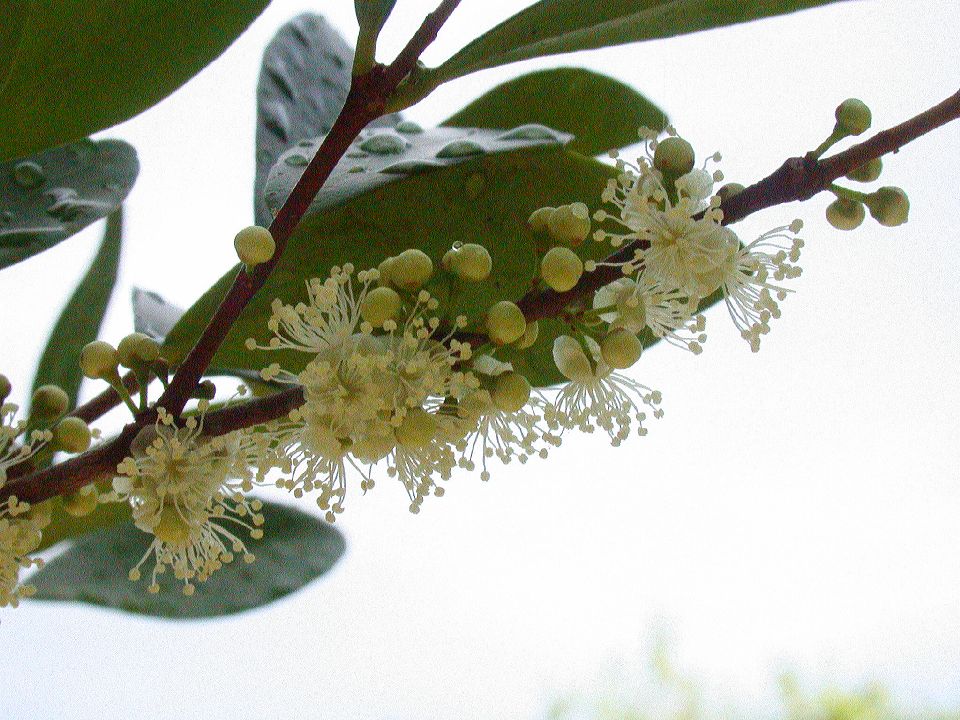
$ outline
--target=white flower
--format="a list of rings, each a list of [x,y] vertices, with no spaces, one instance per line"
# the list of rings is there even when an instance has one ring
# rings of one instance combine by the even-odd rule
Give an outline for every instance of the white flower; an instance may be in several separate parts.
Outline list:
[[[52,436],[49,430],[36,430],[31,433],[31,437],[26,442],[22,441],[18,444],[17,438],[23,434],[27,425],[26,421],[16,419],[18,405],[11,403],[0,403],[0,488],[4,485],[7,479],[7,473],[10,468],[31,458]]]
[[[131,581],[140,579],[140,568],[151,554],[155,562],[149,591],[158,592],[157,576],[171,567],[176,578],[184,583],[183,592],[188,595],[194,592],[193,580],[203,581],[239,553],[247,563],[255,559],[236,532],[241,529],[254,538],[262,537],[263,516],[259,512],[263,504],[244,496],[274,463],[266,442],[270,436],[243,431],[209,439],[202,437],[202,416],[207,404],[201,403],[201,418],[188,417],[179,428],[170,415],[161,409],[156,425],[144,429],[134,442],[130,455],[121,462],[113,483],[116,499],[129,501],[136,527],[153,536],[153,540],[141,560],[130,572]],[[256,474],[250,466],[257,466]]]
[[[0,607],[17,607],[21,598],[28,597],[35,591],[32,586],[19,584],[19,573],[21,569],[43,565],[42,560],[30,557],[29,554],[39,546],[42,536],[42,531],[50,521],[50,505],[46,503],[34,506],[18,501],[14,496],[0,503]]]
[[[566,428],[576,428],[589,433],[599,426],[610,438],[615,447],[629,436],[635,421],[638,435],[645,435],[647,431],[643,424],[647,416],[645,406],[652,409],[654,418],[662,417],[663,411],[659,408],[661,393],[641,384],[622,374],[615,372],[602,361],[598,344],[589,337],[583,338],[592,357],[588,356],[580,342],[568,335],[561,335],[554,341],[553,355],[556,366],[568,380],[557,392],[553,409],[547,417]]]

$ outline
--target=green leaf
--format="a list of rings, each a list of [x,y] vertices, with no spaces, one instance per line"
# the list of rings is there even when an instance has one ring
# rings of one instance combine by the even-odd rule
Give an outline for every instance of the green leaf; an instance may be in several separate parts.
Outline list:
[[[243,341],[252,336],[265,343],[271,301],[276,297],[292,303],[304,299],[304,278],[325,276],[331,265],[352,262],[359,268],[374,267],[385,258],[412,246],[426,251],[439,268],[439,260],[454,241],[485,244],[493,258],[493,275],[484,283],[461,285],[450,312],[467,314],[474,330],[481,325],[484,312],[495,300],[520,297],[529,289],[549,240],[530,231],[525,220],[534,209],[582,200],[592,207],[598,207],[602,190],[615,169],[552,144],[504,153],[493,153],[405,178],[401,181],[376,185],[376,191],[352,195],[343,204],[326,206],[334,194],[311,207],[270,279],[239,317],[213,361],[219,367],[260,369],[275,361],[296,373],[311,359],[303,353],[246,350]],[[175,363],[188,351],[231,282],[235,271],[229,272],[190,309],[168,337],[163,351]],[[534,385],[550,385],[561,379],[553,364],[550,344],[563,325],[545,322],[533,355],[516,361]],[[439,272],[430,288],[441,300],[447,299],[449,276]],[[582,246],[586,256],[598,258],[606,249],[599,242]]]
[[[135,149],[122,140],[83,141],[43,152],[24,160],[0,164],[0,269],[12,265],[53,246],[116,210],[130,191],[140,170]]]
[[[79,365],[79,355],[84,345],[96,339],[117,278],[122,240],[122,209],[118,209],[108,217],[102,242],[85,275],[64,308],[50,336],[37,368],[33,384],[34,389],[46,383],[57,384],[67,392],[72,407],[76,404],[82,377]],[[72,537],[95,528],[108,526],[120,520],[126,514],[116,505],[101,505],[88,516],[76,518],[65,513],[59,498],[54,501],[54,511],[50,525],[44,530],[42,548],[48,547],[63,539]]]
[[[29,4],[29,0],[8,0],[5,4],[3,21],[0,25],[0,92],[2,92],[11,66],[15,58],[22,37]]]
[[[147,593],[148,581],[130,582],[127,572],[138,563],[150,544],[151,537],[130,522],[83,536],[74,546],[39,570],[29,581],[37,590],[35,599],[69,601],[113,608],[133,613],[175,619],[207,618],[232,614],[260,607],[290,594],[328,572],[345,552],[345,539],[336,529],[313,516],[292,508],[266,502],[262,511],[265,517],[264,539],[245,541],[250,551],[256,555],[256,561],[248,565],[239,558],[215,573],[206,582],[197,583],[194,595],[187,597],[180,592],[182,585],[168,572],[158,577],[161,587],[159,594]],[[143,575],[148,578],[151,565],[148,559]]]
[[[16,158],[75,140],[133,117],[169,95],[216,58],[252,23],[270,0],[127,0],[120,2],[105,0],[34,0],[28,4],[17,2],[14,19],[25,14],[20,43],[2,44],[0,68],[9,64],[9,74],[0,88],[0,126],[9,130],[0,135],[0,160]],[[4,41],[15,32],[11,25],[0,36]],[[3,24],[7,23],[6,1]]]
[[[473,127],[509,127],[529,123],[538,123],[573,134],[576,138],[568,147],[586,155],[596,155],[637,142],[637,129],[642,126],[660,131],[667,125],[665,113],[631,87],[607,76],[581,68],[557,68],[534,72],[506,82],[489,91],[443,122],[444,126]],[[598,101],[603,103],[603,112],[597,112]]]
[[[513,16],[471,42],[431,73],[434,82],[442,82],[483,69],[537,57],[675,36],[829,4],[840,0],[662,0],[541,0]],[[602,99],[598,98],[592,103],[598,112],[605,112]]]
[[[272,218],[264,202],[263,189],[270,171],[282,152],[298,142],[326,134],[332,127],[343,106],[350,86],[353,52],[343,37],[318,14],[304,13],[282,26],[265,49],[257,89],[256,170],[254,189],[255,220],[258,225],[268,226]],[[392,126],[400,121],[400,115],[393,114],[376,119],[372,127]]]

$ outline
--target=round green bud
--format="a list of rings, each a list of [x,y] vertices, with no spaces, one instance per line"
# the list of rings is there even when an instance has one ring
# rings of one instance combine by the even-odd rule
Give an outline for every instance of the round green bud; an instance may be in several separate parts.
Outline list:
[[[624,329],[616,329],[609,333],[600,343],[601,356],[606,364],[615,369],[626,369],[635,364],[641,355],[643,347],[638,337],[634,334]]]
[[[416,407],[407,411],[400,425],[395,431],[397,442],[405,448],[414,449],[425,447],[433,441],[437,430],[437,422],[435,418],[421,408]]]
[[[876,181],[882,173],[882,160],[879,158],[874,158],[863,165],[847,174],[846,177],[852,180],[866,183]]]
[[[83,517],[88,515],[96,509],[99,501],[99,493],[95,485],[90,484],[73,493],[67,495],[63,497],[63,509],[70,515],[74,517]]]
[[[514,342],[522,337],[526,329],[526,321],[522,312],[515,303],[508,301],[498,301],[488,311],[486,317],[486,327],[488,335],[491,341],[498,345],[504,345]]]
[[[865,217],[865,210],[863,204],[857,201],[845,198],[838,198],[826,208],[826,218],[833,227],[839,230],[849,231],[854,229],[861,225]]]
[[[512,413],[517,412],[525,406],[529,399],[531,391],[530,384],[524,376],[516,372],[508,371],[496,377],[491,394],[492,402],[501,412]]]
[[[576,247],[582,244],[590,234],[591,226],[590,214],[586,205],[580,202],[557,207],[549,216],[547,222],[547,229],[552,239],[561,244]]]
[[[539,325],[537,321],[527,323],[524,333],[520,339],[515,343],[515,347],[521,351],[530,347],[536,342],[539,332]]]
[[[402,301],[398,293],[390,287],[378,287],[368,292],[361,303],[360,308],[361,318],[377,328],[382,328],[385,322],[395,318],[401,307]]]
[[[104,341],[94,341],[86,345],[81,352],[79,364],[84,375],[91,379],[107,379],[117,374],[117,368],[119,361],[118,351],[111,345]]]
[[[157,342],[145,334],[136,332],[128,335],[119,342],[117,348],[117,355],[120,363],[123,367],[131,369],[148,366],[159,357],[160,347]]]
[[[842,102],[837,108],[835,112],[837,128],[849,135],[860,135],[870,127],[872,122],[872,114],[868,106],[860,100],[855,98],[851,98]]]
[[[885,186],[868,195],[865,202],[873,218],[883,226],[897,226],[907,222],[909,213],[909,200],[906,194],[900,187]]]
[[[190,543],[191,526],[183,517],[175,505],[164,505],[157,523],[153,528],[153,535],[162,542],[175,548],[184,547]]]
[[[554,247],[545,254],[541,261],[541,276],[549,287],[558,292],[564,292],[570,290],[576,285],[583,273],[584,267],[582,261],[576,253],[565,247]]]
[[[534,211],[528,218],[528,224],[533,231],[538,232],[547,230],[549,220],[555,210],[553,207],[541,207]]]
[[[394,285],[391,273],[396,257],[388,257],[378,265],[378,270],[380,274],[379,283],[382,286],[387,287],[391,287]]]
[[[407,249],[394,259],[389,268],[391,284],[403,290],[412,291],[418,290],[429,280],[433,273],[433,265],[431,259],[423,251],[416,249]]]
[[[0,374],[0,404],[9,396],[12,389],[12,385],[6,375]]]
[[[654,153],[654,167],[662,172],[665,176],[674,177],[679,177],[691,171],[695,163],[695,153],[691,144],[680,137],[668,137],[658,143]]]
[[[235,249],[240,260],[248,267],[254,267],[272,259],[276,250],[276,243],[270,231],[266,228],[254,225],[243,229],[236,236],[234,242]]]
[[[91,445],[91,430],[85,421],[76,417],[66,417],[57,424],[53,431],[53,446],[57,449],[72,453],[78,453],[86,451]]]
[[[69,408],[69,397],[63,389],[56,385],[48,384],[39,387],[33,394],[31,404],[31,418],[43,423],[54,421],[64,415]]]
[[[469,243],[455,249],[453,255],[450,259],[450,268],[460,279],[472,282],[481,282],[488,278],[492,269],[492,259],[486,248],[478,244]]]
[[[720,188],[717,192],[718,197],[720,198],[721,202],[725,202],[730,198],[742,192],[745,188],[745,186],[739,183],[727,183]]]

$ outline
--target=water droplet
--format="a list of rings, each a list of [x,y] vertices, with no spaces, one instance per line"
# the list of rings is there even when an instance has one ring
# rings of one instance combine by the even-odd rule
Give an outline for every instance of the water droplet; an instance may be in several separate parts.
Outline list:
[[[24,161],[17,164],[14,168],[12,175],[14,182],[22,188],[29,189],[37,187],[45,181],[46,177],[44,170],[39,164],[31,161]]]
[[[292,154],[288,156],[284,160],[287,165],[298,167],[301,166],[306,166],[309,161],[305,156],[298,154]]]
[[[522,125],[507,131],[499,135],[497,139],[502,140],[550,140],[555,142],[559,141],[557,135],[552,129],[536,123]]]
[[[351,167],[348,171],[348,173],[356,174],[359,173],[363,173],[366,169],[362,166],[359,165]]]
[[[410,146],[410,142],[393,131],[385,131],[374,134],[362,141],[359,145],[360,149],[378,155],[395,154],[399,154],[405,151]]]
[[[419,134],[423,132],[423,128],[417,123],[410,120],[403,120],[395,126],[396,131],[405,134]]]
[[[298,146],[303,147],[310,147],[314,145],[314,142],[310,140],[303,140],[298,143]]]
[[[466,157],[479,154],[483,154],[486,150],[478,143],[471,140],[456,140],[447,144],[436,153],[437,158],[453,158]]]
[[[353,150],[345,153],[345,157],[350,158],[356,159],[360,159],[369,157],[369,154],[365,152],[357,150]]]
[[[428,160],[408,160],[395,163],[383,168],[381,172],[388,174],[394,174],[401,175],[422,173],[444,167],[444,163]]]
[[[86,216],[94,218],[102,217],[110,213],[116,206],[106,202],[81,198],[75,188],[52,188],[44,195],[51,201],[51,205],[46,209],[46,213],[63,222],[71,222],[79,220]]]

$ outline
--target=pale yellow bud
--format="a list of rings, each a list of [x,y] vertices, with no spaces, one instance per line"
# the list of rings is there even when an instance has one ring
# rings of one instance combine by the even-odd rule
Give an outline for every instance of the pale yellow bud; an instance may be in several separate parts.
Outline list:
[[[42,423],[49,423],[63,416],[69,408],[69,397],[63,389],[56,385],[49,384],[41,386],[34,391],[31,403],[31,418]]]
[[[586,205],[581,202],[560,206],[551,213],[547,220],[547,228],[552,239],[561,244],[576,247],[582,244],[590,234],[591,226],[590,214]]]
[[[845,198],[838,198],[826,208],[826,218],[831,225],[837,229],[847,231],[852,230],[860,226],[864,219],[866,214],[863,204],[857,201]]]
[[[546,253],[541,262],[541,276],[549,287],[558,292],[564,292],[570,290],[576,285],[583,273],[584,267],[582,261],[576,253],[565,247],[554,247]]]
[[[676,178],[689,172],[693,169],[695,162],[695,153],[691,143],[679,137],[668,137],[658,143],[654,155],[654,166],[665,175]]]
[[[276,243],[270,231],[266,228],[254,225],[243,229],[236,236],[234,241],[235,249],[240,260],[249,268],[255,267],[272,259],[276,250]]]
[[[883,226],[897,226],[907,222],[909,213],[909,200],[905,192],[899,187],[885,186],[867,196],[865,203],[869,209],[872,217]]]
[[[520,339],[515,344],[515,348],[522,350],[529,348],[536,342],[539,332],[539,325],[537,321],[527,323],[524,333]]]
[[[631,367],[640,358],[643,348],[639,338],[634,334],[624,329],[617,329],[608,334],[600,343],[601,355],[606,364],[615,369],[625,369]]]
[[[88,515],[96,509],[99,501],[99,494],[97,489],[92,483],[73,493],[67,495],[63,497],[63,509],[70,515],[76,517],[83,517]]]
[[[432,442],[436,434],[437,428],[437,422],[435,418],[421,408],[416,407],[407,411],[400,425],[395,431],[397,442],[405,448],[414,449],[424,447]]]
[[[547,230],[548,226],[548,222],[553,213],[556,208],[550,207],[541,207],[534,211],[528,218],[528,224],[533,231],[538,232]]]
[[[522,312],[515,303],[508,301],[499,301],[488,310],[486,318],[486,327],[490,340],[498,345],[504,345],[514,342],[522,337],[526,329],[526,322]]]
[[[481,282],[488,278],[492,269],[492,259],[486,248],[478,244],[469,243],[453,250],[453,254],[449,261],[449,267],[460,279],[472,282]]]
[[[508,413],[516,413],[525,406],[529,399],[531,391],[530,384],[524,376],[516,372],[508,371],[496,377],[491,394],[492,401],[499,410]]]
[[[131,333],[122,339],[117,347],[117,355],[120,363],[123,367],[133,369],[151,365],[159,356],[160,346],[155,340],[142,333]]]
[[[53,431],[52,445],[57,449],[72,453],[78,453],[83,452],[89,448],[91,443],[91,432],[87,423],[78,417],[66,417],[57,424]]]
[[[94,341],[86,345],[81,352],[79,364],[84,375],[91,379],[107,379],[116,375],[119,361],[118,351],[111,345],[104,341]]]
[[[368,292],[360,306],[360,313],[362,318],[376,328],[382,328],[384,323],[395,318],[401,307],[402,301],[398,293],[390,287],[378,287]]]
[[[389,268],[391,284],[406,291],[414,291],[419,289],[429,280],[433,273],[433,265],[431,259],[423,251],[416,249],[408,249],[395,258]]]
[[[838,128],[848,135],[859,135],[866,131],[872,124],[872,115],[868,106],[860,100],[855,98],[851,98],[844,101],[836,108],[835,115]]]

